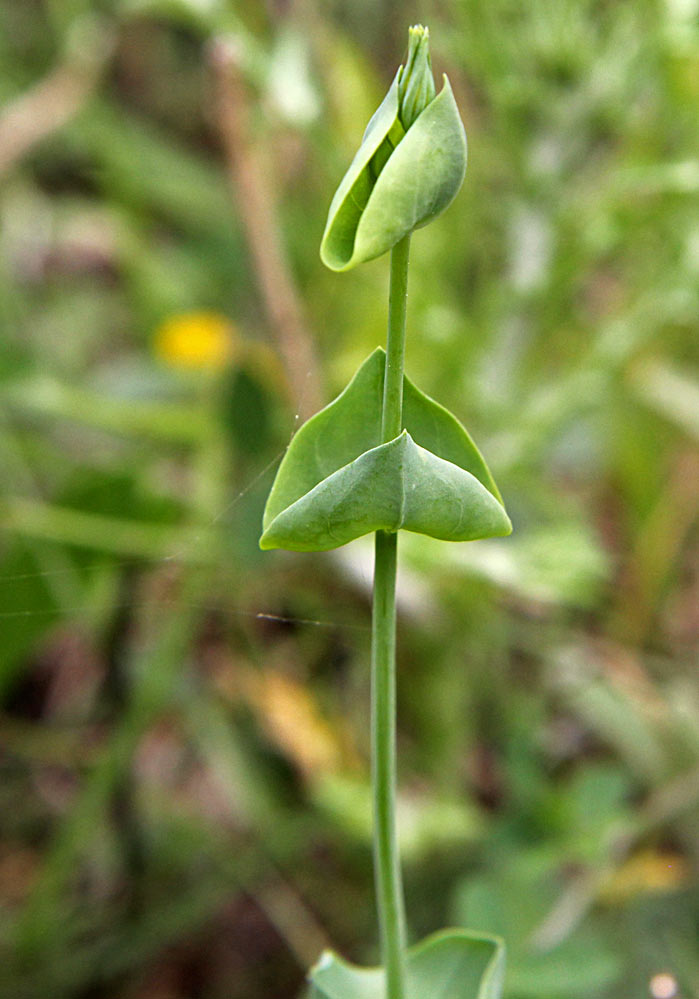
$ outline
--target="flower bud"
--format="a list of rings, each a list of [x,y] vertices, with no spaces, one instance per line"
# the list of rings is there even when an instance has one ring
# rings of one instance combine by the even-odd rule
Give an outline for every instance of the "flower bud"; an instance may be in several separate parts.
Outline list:
[[[409,28],[409,48],[407,61],[400,78],[398,91],[399,113],[402,125],[406,131],[434,98],[436,93],[432,71],[429,49],[429,30],[420,25]]]
[[[399,69],[384,100],[368,124],[360,146],[332,201],[321,245],[321,258],[330,269],[342,271],[383,254],[415,229],[427,224],[448,206],[460,188],[466,168],[466,137],[449,82],[445,75],[443,89],[436,95],[431,71],[427,28],[411,28],[407,65]]]

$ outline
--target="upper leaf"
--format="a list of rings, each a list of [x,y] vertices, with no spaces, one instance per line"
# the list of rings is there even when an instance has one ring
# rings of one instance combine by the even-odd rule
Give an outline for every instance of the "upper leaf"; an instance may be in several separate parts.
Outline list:
[[[383,101],[368,123],[359,148],[333,197],[329,210],[325,231],[321,244],[321,258],[328,267],[335,270],[344,269],[352,256],[355,235],[360,218],[376,180],[376,172],[370,168],[371,160],[399,122],[398,109],[398,89],[402,66],[398,71]]]
[[[385,368],[385,350],[377,347],[358,370],[350,383],[338,397],[304,424],[295,435],[280,466],[266,505],[263,522],[265,529],[277,515],[332,473],[381,443],[381,414]],[[404,377],[403,424],[415,442],[436,455],[470,472],[500,501],[500,494],[480,452],[463,426],[448,410],[419,390],[408,377]]]
[[[444,540],[461,541],[508,535],[512,528],[502,505],[472,474],[420,447],[405,430],[397,439],[372,449],[330,475],[276,516],[265,530],[260,541],[261,549],[282,548],[299,551],[321,551],[341,546],[356,538],[378,530],[393,532],[403,529]]]
[[[499,938],[463,930],[450,930],[436,934],[409,950],[407,964],[406,999],[501,999],[505,954],[504,944]],[[311,999],[385,999],[385,974],[382,968],[361,968],[347,962],[330,952],[326,952],[310,973],[312,988]]]
[[[445,75],[443,88],[413,120],[415,109],[406,107],[406,116],[402,120],[399,90],[404,69],[400,67],[386,96],[367,126],[361,145],[332,200],[321,245],[321,258],[330,269],[341,271],[381,255],[416,228],[425,225],[448,206],[460,188],[466,168],[466,137],[449,82]],[[414,105],[415,97],[412,88],[406,96]],[[403,122],[410,123],[406,132]]]

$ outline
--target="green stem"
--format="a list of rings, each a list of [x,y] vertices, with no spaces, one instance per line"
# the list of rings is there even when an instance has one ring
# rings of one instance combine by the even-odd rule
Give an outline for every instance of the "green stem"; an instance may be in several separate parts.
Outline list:
[[[403,373],[404,367],[408,264],[410,236],[406,236],[392,249],[389,302],[388,330],[382,420],[382,442],[387,442],[394,439],[402,432]]]
[[[375,536],[375,569],[372,626],[372,772],[374,795],[374,859],[383,966],[386,974],[386,999],[405,999],[405,949],[406,925],[395,820],[396,780],[396,681],[395,677],[397,534],[380,531]],[[392,250],[387,351],[382,420],[382,436],[384,442],[394,439],[402,431],[402,402],[409,237],[405,237]]]

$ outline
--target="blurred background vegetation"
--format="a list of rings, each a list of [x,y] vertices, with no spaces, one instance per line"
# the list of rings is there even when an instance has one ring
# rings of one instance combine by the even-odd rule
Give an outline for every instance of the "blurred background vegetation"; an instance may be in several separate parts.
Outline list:
[[[696,673],[699,630],[699,348],[699,164],[695,142],[699,93],[698,0],[332,0],[3,0],[0,4],[0,452],[2,467],[0,558],[0,995],[9,999],[288,999],[302,992],[305,969],[328,943],[359,962],[376,960],[368,781],[368,631],[372,546],[361,542],[322,556],[257,551],[262,506],[279,458],[299,421],[334,395],[385,333],[386,259],[338,276],[322,269],[317,252],[329,200],[406,48],[408,23],[430,24],[436,72],[448,71],[470,138],[467,184],[447,214],[413,239],[407,372],[464,420],[487,456],[516,526],[512,539],[451,546],[408,535],[401,538],[399,669],[400,823],[413,936],[448,923],[504,933],[510,952],[506,999],[688,999],[699,996],[699,686]]]

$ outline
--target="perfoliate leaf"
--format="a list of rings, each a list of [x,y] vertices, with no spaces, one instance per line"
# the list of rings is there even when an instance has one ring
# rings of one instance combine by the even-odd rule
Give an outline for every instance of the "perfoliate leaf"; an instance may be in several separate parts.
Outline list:
[[[266,529],[276,516],[330,475],[381,443],[381,418],[385,365],[385,351],[378,347],[360,367],[346,389],[332,402],[303,425],[295,435],[281,464],[267,502],[263,523]],[[500,494],[480,453],[463,426],[450,412],[419,390],[406,376],[404,382],[403,423],[414,441],[423,448],[471,473],[500,501]]]
[[[499,938],[463,930],[449,930],[434,935],[409,950],[407,964],[406,999],[501,999],[505,954],[504,944]],[[309,974],[312,985],[311,999],[385,999],[385,976],[382,968],[363,969],[349,963],[327,951]]]
[[[463,541],[506,535],[511,532],[511,525],[502,505],[471,473],[415,444],[406,430],[396,439],[372,449],[326,478],[298,500],[275,517],[260,539],[260,548],[283,548],[299,551],[318,551],[338,547],[365,534],[379,530],[393,532],[403,529],[444,540]]]
[[[443,89],[421,112],[406,131],[401,123],[399,101],[399,88],[403,67],[401,67],[380,107],[369,122],[359,149],[332,200],[321,246],[321,258],[330,269],[342,271],[379,256],[391,248],[402,238],[438,215],[451,203],[462,183],[466,166],[466,137],[450,85],[445,75]]]

